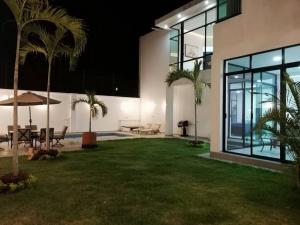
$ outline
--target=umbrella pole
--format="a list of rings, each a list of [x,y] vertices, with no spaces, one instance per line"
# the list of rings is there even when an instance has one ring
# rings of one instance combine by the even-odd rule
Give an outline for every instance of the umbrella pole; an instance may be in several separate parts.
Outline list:
[[[32,123],[31,112],[31,106],[29,106],[29,118],[30,130],[31,128]]]

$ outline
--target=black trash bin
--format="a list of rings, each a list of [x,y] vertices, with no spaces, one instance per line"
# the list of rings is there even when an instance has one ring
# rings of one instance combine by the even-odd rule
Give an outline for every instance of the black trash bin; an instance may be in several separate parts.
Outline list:
[[[178,123],[178,127],[182,128],[182,132],[181,136],[183,137],[187,137],[188,136],[187,133],[186,129],[189,125],[189,122],[187,121],[179,121]]]

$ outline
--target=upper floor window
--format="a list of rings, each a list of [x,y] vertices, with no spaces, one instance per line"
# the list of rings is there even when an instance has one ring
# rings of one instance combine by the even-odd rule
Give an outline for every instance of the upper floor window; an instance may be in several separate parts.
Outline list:
[[[218,21],[220,21],[224,20],[228,18],[230,18],[237,15],[241,13],[241,0],[218,0],[217,8],[218,10]]]

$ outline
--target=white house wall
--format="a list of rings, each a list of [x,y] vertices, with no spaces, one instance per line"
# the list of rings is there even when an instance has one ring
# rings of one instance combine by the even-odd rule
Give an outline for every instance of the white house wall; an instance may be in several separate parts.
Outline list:
[[[123,123],[133,123],[138,124],[140,119],[140,98],[129,98],[105,96],[96,96],[108,106],[108,112],[107,116],[103,118],[100,116],[92,122],[92,127],[94,131],[115,131],[119,129],[120,120]],[[55,128],[56,131],[60,131],[65,124],[69,127],[69,132],[82,132],[88,130],[89,113],[87,105],[79,104],[74,112],[71,109],[71,103],[73,99],[86,96],[82,95],[61,93],[51,93],[51,98],[62,101],[61,104],[50,106],[51,113],[50,114],[50,126]],[[12,125],[13,121],[13,107],[0,106],[0,133],[7,133],[7,125]],[[37,125],[39,129],[46,126],[46,106],[32,106],[32,116],[33,124]],[[18,108],[19,124],[22,127],[29,124],[29,118],[28,107],[24,106]],[[0,100],[3,100],[13,96],[13,90],[0,89]],[[46,92],[33,92],[41,95],[46,96]],[[26,91],[19,91],[20,94]]]
[[[195,131],[194,114],[194,98],[193,87],[190,85],[179,85],[174,87],[174,112],[173,116],[174,118],[173,122],[174,134],[181,134],[181,128],[178,128],[177,123],[182,120],[188,120],[191,125],[187,129],[187,133],[190,135],[194,135]],[[202,104],[196,109],[198,110],[197,117],[197,122],[198,136],[208,138],[210,138],[210,122],[211,114],[210,112],[211,108],[210,97],[211,99],[210,92],[211,92],[209,88],[206,88],[203,93]]]
[[[144,123],[162,123],[164,132],[166,120],[173,125],[173,130],[169,123],[169,128],[166,134],[180,134],[180,130],[177,126],[178,121],[183,120],[189,120],[192,124],[188,129],[188,135],[194,135],[194,119],[193,88],[189,85],[178,82],[174,85],[173,93],[167,103],[171,105],[166,116],[166,85],[165,80],[169,71],[169,33],[166,31],[154,31],[140,38],[140,87],[141,109],[141,121]],[[210,137],[210,112],[211,108],[210,103],[210,89],[204,92],[202,105],[198,107],[198,135],[204,137]],[[172,105],[172,97],[173,99],[173,108]]]
[[[214,52],[212,66],[212,96],[211,103],[212,118],[211,120],[212,132],[211,151],[222,151],[222,118],[223,84],[223,61],[230,58],[286,46],[300,43],[300,30],[299,26],[300,22],[300,0],[242,0],[242,14],[217,24],[214,27]]]
[[[162,131],[165,127],[166,94],[166,85],[165,80],[167,76],[169,69],[169,37],[168,32],[164,31],[154,31],[140,38],[140,87],[141,109],[141,121],[144,123],[158,123],[162,124]]]

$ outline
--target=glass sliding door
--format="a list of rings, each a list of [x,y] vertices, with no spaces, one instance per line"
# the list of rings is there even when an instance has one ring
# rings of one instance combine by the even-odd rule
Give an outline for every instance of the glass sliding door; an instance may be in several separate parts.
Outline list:
[[[228,76],[226,81],[227,85],[226,118],[226,150],[235,153],[240,154],[251,155],[251,148],[250,150],[251,143],[251,74],[240,74],[238,75]]]
[[[245,73],[227,76],[226,79],[226,88],[227,92],[226,99],[226,125],[225,148],[228,152],[246,155],[254,155],[260,157],[265,157],[269,158],[280,159],[280,142],[269,133],[264,131],[262,132],[254,132],[254,128],[261,117],[271,109],[277,106],[274,96],[279,97],[280,83],[281,70],[272,70],[253,73]],[[269,125],[279,129],[279,125],[274,123],[270,122]]]
[[[281,70],[273,70],[271,71],[265,71],[261,72],[253,73],[253,100],[252,104],[253,118],[253,123],[252,127],[254,128],[261,117],[271,110],[272,108],[277,107],[275,96],[278,98],[280,97],[279,89],[280,91],[280,80]],[[261,156],[271,158],[280,159],[280,152],[281,150],[280,143],[271,133],[266,131],[256,132],[253,131],[252,150],[252,154],[257,156]],[[268,125],[278,130],[280,125],[270,121]]]

